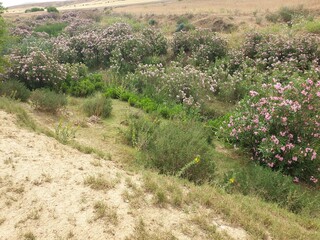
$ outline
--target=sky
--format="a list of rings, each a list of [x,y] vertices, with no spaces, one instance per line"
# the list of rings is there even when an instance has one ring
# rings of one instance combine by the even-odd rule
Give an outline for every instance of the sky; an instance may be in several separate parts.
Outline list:
[[[2,2],[4,7],[8,7],[16,5],[24,4],[29,3],[37,3],[44,2],[61,1],[65,1],[63,0],[0,0],[0,2]]]

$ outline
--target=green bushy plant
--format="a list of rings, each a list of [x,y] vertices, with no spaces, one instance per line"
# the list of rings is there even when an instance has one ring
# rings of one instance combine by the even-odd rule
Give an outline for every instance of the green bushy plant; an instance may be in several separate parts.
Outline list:
[[[42,8],[34,7],[30,9],[26,9],[25,12],[26,13],[33,12],[44,11],[44,8]]]
[[[61,121],[59,121],[55,128],[55,138],[59,141],[64,144],[68,143],[72,138],[75,138],[76,129],[72,127],[70,123],[64,123]]]
[[[124,133],[124,135],[128,143],[139,150],[146,151],[149,145],[155,130],[157,127],[159,123],[158,121],[152,121],[143,116],[131,114],[128,118],[128,123],[129,127],[128,128]]]
[[[0,96],[4,96],[9,97],[16,99],[18,99],[24,102],[27,101],[30,96],[31,93],[29,89],[22,83],[16,80],[10,80],[0,83]]]
[[[56,7],[52,6],[48,7],[46,9],[48,13],[59,13],[58,9]]]
[[[126,92],[125,91],[123,88],[119,87],[108,87],[105,92],[105,96],[108,97],[115,99],[119,99],[122,94]]]
[[[63,87],[62,87],[64,91],[74,96],[79,97],[85,97],[91,95],[95,92],[100,91],[102,91],[105,85],[103,81],[102,76],[101,74],[89,74],[82,78],[68,81],[64,82]]]
[[[272,170],[252,164],[248,164],[244,169],[229,172],[225,175],[224,186],[227,191],[235,193],[239,192],[245,195],[255,195],[269,202],[274,202],[287,209],[293,212],[298,213],[302,211],[308,211],[308,209],[315,211],[319,211],[320,210],[316,203],[316,199],[300,186],[293,184],[293,180],[291,177],[285,176],[278,172],[273,172]],[[319,199],[320,195],[315,196]]]
[[[110,116],[112,109],[112,103],[111,99],[104,96],[103,94],[99,93],[87,99],[86,100],[84,103],[83,108],[87,116],[89,116],[89,117],[93,115],[104,118]]]
[[[190,122],[170,122],[166,123],[162,123],[154,132],[153,139],[148,148],[147,160],[150,165],[159,169],[160,173],[175,175],[179,175],[197,183],[201,183],[212,179],[214,174],[215,169],[213,147],[208,142],[208,134],[203,127],[196,123]]]
[[[129,128],[127,134],[127,139],[135,146],[144,151],[143,162],[146,166],[158,169],[160,173],[165,174],[174,175],[185,178],[196,183],[202,183],[213,179],[215,170],[213,146],[209,142],[209,136],[207,131],[199,123],[193,122],[177,122],[173,121],[167,122],[153,122],[145,118],[132,118],[129,123]]]
[[[320,21],[309,21],[311,22],[307,22],[305,26],[306,31],[310,33],[316,34],[320,34]]]
[[[31,99],[32,104],[37,110],[51,112],[51,113],[55,113],[56,112],[67,104],[67,99],[65,95],[56,93],[48,89],[35,89],[31,94],[30,101]]]
[[[50,35],[51,36],[58,36],[68,24],[64,22],[62,23],[47,23],[43,25],[38,26],[33,30],[36,32],[44,32]]]

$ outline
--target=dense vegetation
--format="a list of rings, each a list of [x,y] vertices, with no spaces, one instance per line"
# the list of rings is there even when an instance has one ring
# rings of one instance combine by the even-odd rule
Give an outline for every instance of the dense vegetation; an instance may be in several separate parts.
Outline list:
[[[226,191],[257,195],[267,200],[276,202],[297,213],[305,208],[320,209],[307,200],[320,197],[312,196],[307,189],[297,183],[303,183],[314,189],[319,189],[320,179],[320,43],[318,38],[307,33],[301,34],[290,30],[291,23],[287,34],[252,32],[245,35],[244,41],[235,47],[229,45],[227,39],[209,30],[185,28],[185,23],[179,23],[179,30],[169,37],[164,35],[153,22],[152,27],[137,27],[129,23],[99,24],[90,15],[84,16],[77,12],[67,12],[59,14],[55,13],[38,16],[22,25],[18,24],[9,30],[15,39],[2,50],[10,64],[5,70],[0,88],[1,95],[13,96],[24,101],[29,97],[28,89],[32,92],[30,100],[37,109],[55,113],[60,108],[66,105],[64,94],[88,98],[83,107],[88,116],[95,115],[108,118],[112,111],[111,101],[108,97],[121,99],[152,114],[150,118],[132,116],[128,120],[128,131],[124,133],[129,143],[141,151],[140,161],[146,166],[157,169],[162,173],[186,178],[198,184],[209,182],[223,187]],[[240,169],[227,171],[223,179],[215,177],[219,170],[215,163],[216,155],[213,140],[240,147],[254,162]],[[276,16],[269,16],[270,21],[291,21],[283,8]],[[0,41],[4,40],[5,31],[1,26]],[[0,23],[4,26],[2,17]]]

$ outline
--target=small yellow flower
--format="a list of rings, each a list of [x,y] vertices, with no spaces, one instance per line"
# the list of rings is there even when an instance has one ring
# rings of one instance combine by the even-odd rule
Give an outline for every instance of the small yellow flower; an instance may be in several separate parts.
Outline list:
[[[197,156],[194,160],[194,161],[197,165],[200,161],[200,156],[198,154]]]
[[[229,181],[229,183],[233,184],[235,181],[235,179],[234,178],[230,178]]]

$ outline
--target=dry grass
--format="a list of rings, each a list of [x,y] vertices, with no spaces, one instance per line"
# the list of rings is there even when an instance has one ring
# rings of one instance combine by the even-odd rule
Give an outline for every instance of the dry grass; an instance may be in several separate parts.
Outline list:
[[[59,3],[59,11],[72,10],[108,8],[113,8],[113,12],[129,13],[138,15],[153,14],[162,15],[183,14],[188,13],[197,14],[212,13],[240,15],[246,13],[251,13],[257,11],[262,11],[264,12],[268,10],[273,11],[283,6],[293,6],[302,5],[306,8],[315,9],[319,9],[320,3],[318,0],[279,0],[281,1],[271,0],[260,1],[252,0],[227,0],[229,1],[221,0],[180,0],[110,0],[92,0],[90,1],[75,3]],[[23,13],[26,9],[35,6],[39,6],[39,3],[27,6],[19,6],[9,9],[8,13],[5,13],[6,17],[11,17],[8,15],[15,15]],[[29,13],[24,15],[33,16],[41,13],[37,12],[35,13]]]
[[[90,186],[92,189],[97,190],[107,190],[113,188],[116,184],[117,182],[114,180],[109,180],[105,179],[105,177],[101,175],[95,176],[91,175],[93,176],[87,176],[84,181],[84,184]]]
[[[273,11],[278,9],[283,6],[293,6],[302,5],[306,8],[315,9],[319,9],[320,3],[318,0],[279,0],[281,1],[273,0],[258,1],[256,0],[227,0],[229,1],[221,0],[183,0],[181,1],[175,0],[162,3],[157,3],[141,5],[133,5],[114,9],[114,12],[130,13],[138,15],[143,14],[169,15],[176,14],[184,14],[188,13],[195,14],[200,14],[211,13],[240,15],[246,13],[251,13],[255,11],[260,11],[264,12],[268,10]]]

